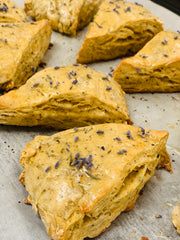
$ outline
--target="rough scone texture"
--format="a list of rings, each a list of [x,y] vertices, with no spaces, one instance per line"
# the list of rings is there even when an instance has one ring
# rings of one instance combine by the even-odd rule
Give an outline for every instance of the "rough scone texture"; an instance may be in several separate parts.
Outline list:
[[[172,221],[174,225],[177,229],[177,231],[180,235],[180,205],[176,205],[178,206],[175,206],[172,212],[171,217]]]
[[[12,1],[8,0],[4,0],[0,1],[0,23],[8,23],[23,22],[27,21],[27,16],[24,10],[17,5],[17,4]]]
[[[35,23],[9,23],[0,25],[0,39],[2,39],[0,42],[0,78],[0,89],[9,90],[16,87],[16,88],[24,84],[29,77],[34,74],[39,64],[42,60],[46,51],[49,46],[52,31],[50,23],[48,20],[42,20]],[[15,101],[12,99],[13,103]]]
[[[52,136],[38,136],[22,150],[20,162],[23,167],[23,171],[20,177],[20,181],[25,185],[29,194],[28,199],[35,211],[39,213],[44,224],[51,239],[56,240],[82,240],[86,237],[94,237],[98,235],[108,227],[111,223],[122,211],[131,209],[139,195],[139,193],[145,184],[153,175],[157,165],[165,167],[171,172],[171,167],[168,154],[165,147],[168,136],[168,132],[162,131],[149,130],[128,125],[111,123],[111,124],[94,125],[87,127],[70,129],[56,134]]]
[[[39,125],[49,127],[53,127],[59,129],[65,129],[77,126],[84,126],[94,124],[109,122],[124,122],[132,123],[129,117],[129,112],[126,105],[125,94],[118,83],[113,80],[110,76],[97,72],[86,66],[76,64],[74,65],[48,68],[34,74],[26,83],[18,89],[10,92],[0,97],[0,123],[2,124],[26,126],[35,126]]]
[[[175,92],[180,91],[180,34],[175,32],[167,31],[161,31],[151,40],[134,56],[123,60],[115,70],[113,76],[114,80],[120,83],[125,92]]]
[[[135,53],[141,49],[145,44],[147,42],[159,32],[163,30],[162,20],[155,16],[148,10],[139,5],[127,2],[121,1],[113,1],[105,0],[100,6],[98,11],[94,18],[93,22],[90,23],[89,28],[81,48],[80,48],[77,59],[77,62],[82,63],[88,63],[103,60],[107,60],[125,56],[131,55]]]
[[[98,6],[102,0],[50,0],[52,1],[46,0],[26,0],[24,6],[25,4],[25,9],[26,13],[37,20],[42,19],[46,19],[51,20],[52,26],[53,29],[62,33],[76,35],[76,33],[78,29],[82,29],[85,25],[89,23],[92,18],[97,10]]]

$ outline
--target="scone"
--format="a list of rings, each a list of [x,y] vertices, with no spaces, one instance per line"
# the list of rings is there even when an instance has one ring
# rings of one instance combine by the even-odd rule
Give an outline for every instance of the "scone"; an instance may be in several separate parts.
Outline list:
[[[89,24],[89,29],[86,35],[83,43],[81,48],[78,53],[77,62],[82,63],[88,63],[103,60],[107,60],[130,55],[134,54],[142,48],[146,42],[163,29],[162,20],[155,16],[148,10],[139,5],[127,2],[121,1],[113,1],[105,0],[100,6],[98,11],[94,18],[93,22]]]
[[[123,60],[115,70],[113,76],[114,80],[121,84],[121,87],[127,92],[173,92],[180,91],[180,34],[174,32],[166,31],[161,31],[151,40],[134,56]]]
[[[27,21],[27,16],[23,9],[21,8],[15,3],[9,0],[2,0],[4,1],[0,1],[0,23],[13,23],[18,22]]]
[[[20,181],[24,184],[29,194],[28,200],[32,207],[40,216],[51,239],[56,240],[82,240],[86,237],[94,238],[105,230],[111,223],[121,212],[132,208],[145,184],[153,175],[157,166],[165,167],[171,172],[171,167],[168,154],[165,147],[169,132],[150,130],[123,124],[110,123],[110,124],[93,125],[88,127],[76,128],[64,131],[51,136],[37,136],[32,142],[28,143],[22,152],[20,162],[23,167],[23,171],[20,177]]]
[[[176,206],[175,206],[172,212],[171,217],[172,221],[174,225],[177,229],[177,231],[180,235],[180,205]]]
[[[25,83],[28,78],[33,74],[34,74],[39,64],[42,60],[46,51],[49,46],[52,31],[50,23],[48,20],[43,20],[33,23],[11,23],[0,25],[0,74],[0,89],[7,90],[20,86]]]
[[[47,19],[51,20],[52,26],[53,29],[62,33],[76,35],[77,30],[82,29],[85,25],[89,23],[93,16],[96,11],[99,4],[102,0],[95,0],[91,1],[83,0],[65,0],[67,1],[61,0],[50,0],[52,1],[44,0],[26,0],[25,3],[25,9],[26,13],[37,20],[42,19]]]
[[[119,84],[110,77],[108,77],[104,74],[95,71],[86,66],[74,64],[74,65],[50,68],[45,69],[37,73],[28,80],[25,85],[21,86],[19,89],[11,91],[0,97],[0,124],[27,126],[35,126],[39,125],[49,127],[53,127],[59,129],[63,129],[107,122],[125,122],[132,123],[129,117],[129,113],[126,104],[124,93]]]

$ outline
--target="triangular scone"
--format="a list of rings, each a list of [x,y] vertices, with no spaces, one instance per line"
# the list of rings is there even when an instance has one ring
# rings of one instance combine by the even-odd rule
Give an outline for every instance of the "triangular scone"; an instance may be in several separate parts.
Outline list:
[[[11,23],[0,25],[0,85],[0,89],[8,90],[13,88],[18,87],[25,83],[28,78],[35,72],[39,64],[42,60],[50,42],[52,30],[49,20],[42,20],[34,23]]]
[[[84,43],[78,53],[77,62],[82,63],[88,63],[103,60],[107,60],[115,58],[134,54],[143,47],[146,42],[150,40],[153,36],[163,29],[162,24],[162,20],[150,13],[150,11],[136,4],[131,3],[122,1],[113,1],[105,0],[100,6],[98,11],[94,18],[93,22],[89,24],[89,29],[85,37]]]
[[[180,205],[176,205],[178,206],[175,206],[172,212],[171,217],[172,221],[174,225],[177,229],[177,231],[180,235]]]
[[[54,240],[82,240],[86,237],[95,237],[107,228],[111,223],[121,212],[132,208],[141,190],[145,184],[153,175],[157,166],[165,167],[171,172],[171,167],[168,155],[166,151],[166,143],[168,136],[168,132],[162,131],[149,130],[124,124],[114,124],[112,123],[72,129],[58,133],[52,136],[37,136],[32,142],[28,143],[22,152],[20,162],[24,169],[20,177],[20,181],[25,185],[29,194],[28,199],[34,210],[39,213],[42,220],[45,225],[50,238]]]
[[[89,23],[93,16],[96,11],[99,4],[102,0],[95,0],[91,1],[83,0],[53,0],[49,1],[45,0],[26,0],[25,3],[25,9],[26,13],[37,20],[42,19],[47,19],[51,20],[52,26],[53,29],[62,33],[76,35],[76,33],[78,29],[82,29],[85,25]]]
[[[129,117],[129,113],[126,104],[124,93],[119,84],[109,77],[102,73],[97,72],[85,66],[75,64],[70,66],[49,68],[43,70],[37,73],[28,80],[25,85],[2,96],[0,96],[0,124],[27,126],[34,126],[39,125],[53,127],[59,129],[65,129],[73,127],[109,122],[125,122],[132,123]]]
[[[121,87],[127,92],[173,92],[180,91],[180,34],[173,32],[167,31],[163,31],[159,33],[151,40],[134,56],[123,60],[115,70],[113,76],[116,81],[121,84]]]
[[[18,22],[27,21],[27,16],[23,9],[21,8],[15,3],[9,0],[3,0],[1,1],[0,2],[0,23],[13,23]]]

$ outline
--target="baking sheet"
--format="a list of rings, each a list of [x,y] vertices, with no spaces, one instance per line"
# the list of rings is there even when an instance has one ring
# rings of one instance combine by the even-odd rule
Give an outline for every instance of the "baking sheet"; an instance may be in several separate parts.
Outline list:
[[[143,193],[137,201],[134,208],[129,212],[121,214],[104,233],[94,239],[99,240],[141,240],[142,235],[152,240],[180,240],[180,235],[178,235],[171,221],[171,212],[174,206],[180,203],[180,93],[173,93],[171,94],[126,94],[126,96],[131,118],[134,122],[134,124],[146,128],[169,131],[170,135],[168,140],[167,147],[172,162],[173,174],[163,170],[157,170],[155,174],[148,184],[144,188]],[[56,132],[45,129],[8,126],[0,126],[0,240],[49,240],[44,226],[40,219],[34,212],[30,206],[24,204],[22,200],[28,196],[24,187],[17,181],[22,169],[19,164],[20,152],[25,146],[30,141],[37,135],[50,135]],[[65,65],[74,63],[79,49],[83,41],[87,28],[82,31],[75,37],[69,37],[53,32],[52,39],[53,47],[47,52],[43,61],[47,63],[47,67],[59,65]],[[162,7],[148,0],[137,0],[146,7],[150,9],[153,14],[162,18],[165,23],[165,29],[170,29],[177,31],[180,27],[180,20],[179,16]],[[94,69],[106,73],[108,73],[112,67],[114,68],[120,63],[120,59],[111,61],[98,63],[89,65]],[[15,2],[23,7],[23,0],[16,0]],[[163,218],[156,218],[155,215],[161,215]]]

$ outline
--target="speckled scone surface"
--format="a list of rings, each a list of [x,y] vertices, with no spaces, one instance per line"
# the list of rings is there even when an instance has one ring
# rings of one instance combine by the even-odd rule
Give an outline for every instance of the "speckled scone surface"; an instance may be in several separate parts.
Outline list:
[[[168,137],[168,132],[162,131],[149,130],[124,124],[117,124],[111,123],[71,129],[56,134],[51,136],[38,136],[31,142],[27,144],[25,148],[21,153],[21,158],[20,162],[23,167],[23,171],[20,177],[20,181],[25,185],[29,194],[28,199],[35,211],[39,213],[48,233],[53,240],[81,240],[87,237],[95,237],[107,228],[110,224],[122,211],[131,209],[139,195],[140,191],[144,185],[153,175],[157,165],[166,168],[171,172],[171,167],[165,145]]]
[[[43,20],[33,23],[4,23],[0,25],[0,72],[0,89],[8,90],[13,88],[18,87],[25,83],[28,78],[35,72],[39,64],[42,60],[46,51],[49,46],[52,31],[50,23],[48,20]],[[12,102],[14,101],[12,98]]]
[[[73,65],[48,68],[41,71],[32,76],[23,86],[0,97],[0,123],[2,124],[26,126],[34,126],[39,125],[53,127],[59,129],[65,129],[77,126],[82,126],[100,123],[111,122],[126,122],[131,123],[128,110],[126,105],[125,94],[118,83],[114,81],[111,77],[93,70],[86,66],[75,64]]]
[[[127,92],[173,92],[180,91],[180,34],[175,32],[167,31],[161,31],[151,40],[134,56],[123,60],[115,70],[113,77],[116,81],[120,83],[123,89]]]
[[[87,24],[89,23],[93,16],[96,11],[99,4],[102,0],[65,0],[67,1],[61,0],[51,0],[53,1],[45,0],[29,0],[25,1],[25,9],[26,13],[37,20],[45,18],[51,20],[53,29],[62,33],[76,35],[77,30],[82,28]]]
[[[96,61],[113,59],[119,57],[131,55],[135,53],[143,47],[145,43],[151,39],[155,35],[159,32],[163,30],[162,20],[155,16],[148,10],[143,7],[136,4],[131,3],[122,1],[113,1],[105,0],[100,6],[98,11],[94,18],[93,22],[89,24],[89,29],[86,35],[83,43],[81,48],[78,53],[77,62],[84,63],[94,62]]]
[[[18,22],[27,21],[27,16],[23,9],[18,6],[17,4],[12,1],[8,0],[1,0],[0,3],[0,23],[13,23]]]

